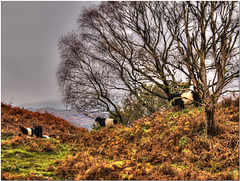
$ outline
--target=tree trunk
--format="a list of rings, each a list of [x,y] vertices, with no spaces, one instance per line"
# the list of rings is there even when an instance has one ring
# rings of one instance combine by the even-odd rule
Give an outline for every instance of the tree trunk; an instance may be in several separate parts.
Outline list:
[[[212,104],[208,107],[205,107],[205,111],[206,127],[206,134],[210,136],[213,136],[216,132],[214,114],[215,116],[215,106],[211,103]]]

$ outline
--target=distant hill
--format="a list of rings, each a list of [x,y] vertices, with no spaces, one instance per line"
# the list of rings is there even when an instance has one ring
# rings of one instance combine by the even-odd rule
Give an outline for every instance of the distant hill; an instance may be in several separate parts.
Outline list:
[[[39,111],[42,113],[46,112],[45,111],[54,115],[57,117],[67,120],[69,122],[74,125],[74,126],[88,128],[86,129],[91,130],[92,128],[93,123],[95,122],[93,119],[86,116],[82,114],[77,112],[77,111],[66,108],[61,102],[60,100],[55,100],[51,101],[39,102],[34,103],[30,103],[22,104],[15,107],[23,107],[28,110],[34,112]]]
[[[15,107],[23,107],[27,109],[38,109],[46,107],[49,107],[57,109],[61,109],[65,110],[67,109],[62,103],[60,100],[50,100],[52,101],[36,102],[28,103],[16,105]]]
[[[57,117],[67,120],[70,123],[77,127],[83,127],[89,129],[87,130],[91,130],[92,128],[92,126],[95,121],[92,119],[82,114],[77,112],[77,111],[69,109],[56,109],[52,107],[43,107],[41,108],[27,108],[27,110],[34,111],[34,112],[38,111],[42,113],[47,112],[56,116]]]

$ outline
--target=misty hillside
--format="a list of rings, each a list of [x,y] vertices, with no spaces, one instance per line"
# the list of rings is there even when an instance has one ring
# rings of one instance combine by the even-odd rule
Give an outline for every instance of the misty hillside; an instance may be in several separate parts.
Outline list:
[[[218,131],[214,137],[206,139],[205,134],[204,109],[201,107],[179,111],[169,110],[163,113],[159,112],[154,113],[151,117],[145,117],[135,121],[132,127],[125,127],[120,124],[103,128],[100,130],[94,130],[90,132],[83,128],[78,128],[71,125],[65,120],[57,118],[50,114],[35,113],[17,108],[13,108],[8,105],[2,105],[2,166],[2,179],[6,179],[65,180],[123,180],[127,179],[134,180],[225,180],[239,180],[239,100],[225,99],[222,103],[218,105],[216,113],[216,126]],[[24,125],[31,126],[33,122],[40,124],[44,127],[44,134],[50,134],[52,139],[42,139],[22,137],[16,136],[19,132],[17,128],[20,125]],[[8,134],[6,129],[8,125]]]
[[[64,110],[67,109],[64,105],[60,100],[52,100],[48,101],[38,102],[27,103],[19,105],[16,105],[16,107],[23,107],[27,109],[40,109],[44,107],[50,107],[56,109]]]
[[[67,108],[63,105],[61,101],[57,101],[52,100],[54,101],[37,102],[33,103],[22,104],[15,107],[23,107],[28,110],[31,111],[35,112],[39,111],[39,112],[43,113],[47,112],[54,115],[55,116],[66,120],[75,126],[79,127],[83,127],[89,129],[87,130],[92,130],[92,126],[94,122],[94,119],[89,118],[89,117],[74,110]]]
[[[93,123],[95,122],[94,119],[92,119],[76,111],[69,109],[58,109],[51,107],[43,107],[39,108],[28,108],[26,109],[34,112],[38,111],[42,113],[48,112],[49,113],[54,115],[55,116],[66,120],[73,125],[77,127],[83,127],[89,130],[92,130]]]

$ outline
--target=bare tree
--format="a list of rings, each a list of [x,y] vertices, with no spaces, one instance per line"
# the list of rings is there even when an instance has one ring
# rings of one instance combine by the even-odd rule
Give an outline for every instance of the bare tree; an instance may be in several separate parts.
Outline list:
[[[77,31],[62,38],[59,45],[62,61],[57,74],[65,103],[80,110],[103,109],[108,111],[111,115],[123,122],[121,111],[121,101],[126,97],[133,96],[151,113],[157,110],[142,95],[155,96],[166,100],[171,92],[183,91],[192,84],[203,100],[202,104],[205,108],[206,116],[206,132],[210,135],[214,134],[215,130],[214,114],[216,104],[222,94],[226,92],[224,88],[239,76],[238,66],[239,62],[238,57],[239,52],[238,45],[239,26],[238,17],[238,4],[231,2],[155,2],[102,2],[99,6],[89,9],[79,16]],[[157,89],[150,88],[157,85]]]
[[[90,104],[93,107],[99,105],[97,100],[95,106],[83,99],[93,100],[92,96],[96,99],[101,100],[103,96],[106,101],[106,94],[108,99],[106,105],[111,104],[115,109],[111,112],[111,107],[106,109],[112,113],[119,112],[120,106],[119,102],[114,101],[113,96],[117,94],[121,91],[135,96],[143,106],[151,112],[156,111],[151,104],[141,97],[141,94],[147,94],[157,96],[166,100],[170,91],[170,82],[177,82],[175,78],[175,70],[167,63],[171,61],[170,52],[174,50],[173,38],[169,30],[165,28],[166,22],[162,21],[163,15],[160,10],[163,5],[159,2],[104,2],[99,6],[92,9],[87,9],[84,13],[80,15],[78,22],[79,27],[78,31],[69,36],[66,36],[60,40],[60,50],[63,61],[58,72],[58,77],[65,102],[75,107],[89,108]],[[151,85],[156,85],[163,91],[154,91],[158,89],[150,89]],[[88,86],[95,91],[86,93]],[[77,77],[79,77],[79,81],[69,83]],[[72,72],[71,77],[65,78],[70,74],[63,71]],[[70,61],[74,65],[68,66]],[[81,74],[88,74],[86,78]],[[96,89],[96,80],[98,81]],[[83,81],[85,87],[83,90]],[[127,94],[121,94],[121,97]],[[81,103],[86,102],[84,106]],[[101,103],[100,107],[104,106]],[[118,93],[113,91],[119,91]]]
[[[206,119],[206,131],[208,135],[213,135],[215,132],[215,122],[214,116],[216,104],[220,96],[229,90],[223,91],[226,86],[239,76],[239,45],[239,19],[238,4],[234,2],[205,2],[193,2],[169,3],[165,10],[166,15],[165,17],[168,22],[168,28],[171,32],[177,44],[178,53],[181,57],[175,67],[180,69],[192,82],[203,99],[203,106],[205,107]]]
[[[116,84],[114,77],[114,72],[106,66],[102,65],[97,61],[88,55],[88,47],[82,45],[78,35],[74,32],[62,38],[59,43],[59,47],[61,54],[62,61],[58,69],[57,75],[64,102],[79,111],[89,114],[93,112],[100,112],[107,111],[113,116],[118,118],[122,123],[122,118],[120,113],[119,108],[116,103],[117,98],[110,94],[111,90],[108,85]]]
[[[151,9],[153,3],[133,2],[128,2],[114,3],[109,2],[104,3],[95,10],[88,11],[79,18],[79,24],[81,24],[81,28],[85,28],[85,34],[83,34],[89,41],[94,42],[95,47],[99,47],[98,51],[104,54],[101,58],[98,56],[94,57],[117,69],[127,87],[132,90],[132,92],[136,91],[137,87],[141,87],[145,88],[144,83],[152,82],[162,88],[167,93],[169,92],[169,88],[167,78],[167,76],[172,76],[171,79],[174,79],[173,73],[166,65],[168,58],[169,52],[171,49],[173,40],[168,32],[163,29],[163,24],[160,20],[162,15],[159,12],[160,5],[156,2],[155,9]],[[166,95],[156,95],[161,97],[166,98]],[[127,75],[128,80],[122,77]],[[160,42],[163,38],[164,43]],[[168,75],[164,73],[168,71]]]

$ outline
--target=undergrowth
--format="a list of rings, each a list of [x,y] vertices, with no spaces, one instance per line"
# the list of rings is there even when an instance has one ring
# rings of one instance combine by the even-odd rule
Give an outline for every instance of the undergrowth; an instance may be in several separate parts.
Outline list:
[[[49,118],[57,120],[50,115],[42,115],[34,117],[27,116],[23,109],[18,109],[18,115],[12,108],[8,109],[8,116],[5,115],[6,108],[2,109],[2,155],[2,179],[17,179],[22,180],[26,179],[39,180],[45,179],[64,180],[98,180],[102,179],[107,180],[123,180],[127,179],[136,180],[239,180],[239,106],[238,99],[235,100],[226,100],[218,105],[216,113],[216,122],[217,132],[215,136],[210,138],[205,137],[204,109],[202,107],[185,109],[181,111],[174,112],[170,110],[163,113],[159,112],[154,113],[151,117],[142,118],[134,121],[132,127],[125,127],[121,124],[102,128],[89,132],[84,129],[71,128],[70,125],[66,128],[71,132],[65,131],[62,126],[58,131],[56,124],[51,123],[51,127],[47,124]],[[43,139],[23,137],[18,137],[19,130],[15,127],[26,124],[23,122],[15,121],[16,117],[19,119],[24,120],[21,116],[33,120],[37,120],[42,123],[40,120],[44,118],[44,126],[48,128],[48,133],[53,135],[51,139]],[[66,124],[62,119],[60,124]],[[6,131],[6,121],[9,125]],[[55,128],[54,133],[50,128]]]

